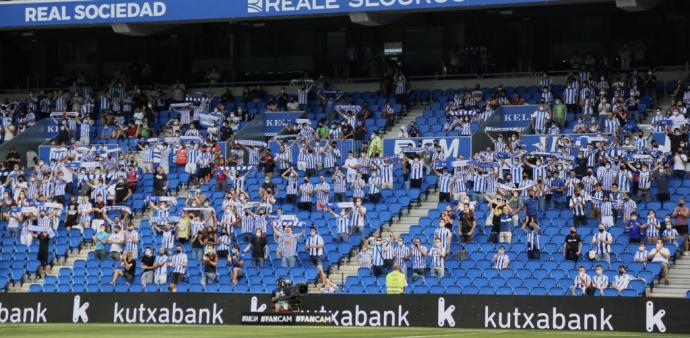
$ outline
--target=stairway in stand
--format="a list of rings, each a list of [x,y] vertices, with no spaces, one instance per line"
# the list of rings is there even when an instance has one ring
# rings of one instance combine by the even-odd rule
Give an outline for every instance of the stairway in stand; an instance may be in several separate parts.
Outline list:
[[[439,203],[438,193],[430,192],[425,201],[423,196],[420,206],[414,203],[409,213],[403,215],[399,221],[396,217],[391,228],[396,237],[402,234],[408,233],[410,227],[419,224],[419,219],[428,215],[429,211],[437,208]],[[349,276],[356,276],[360,265],[357,258],[353,257],[350,261],[343,264],[338,268],[337,266],[333,266],[330,271],[330,280],[341,287]],[[406,209],[402,212],[405,213]]]
[[[652,297],[679,298],[686,298],[687,293],[690,289],[690,257],[686,256],[680,256],[676,261],[669,271],[669,285],[659,284],[655,285],[653,292],[647,292],[647,296]]]

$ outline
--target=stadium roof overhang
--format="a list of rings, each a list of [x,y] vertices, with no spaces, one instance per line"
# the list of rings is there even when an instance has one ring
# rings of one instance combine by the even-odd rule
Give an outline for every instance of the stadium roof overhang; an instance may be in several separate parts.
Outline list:
[[[11,30],[66,27],[101,26],[111,25],[115,32],[131,35],[148,35],[178,24],[205,22],[234,22],[288,18],[302,18],[349,15],[353,22],[365,25],[384,25],[407,14],[430,11],[494,8],[509,8],[521,6],[537,6],[567,4],[579,4],[593,2],[617,2],[621,8],[647,8],[663,0],[42,0],[36,1],[18,0],[0,1],[0,29]]]

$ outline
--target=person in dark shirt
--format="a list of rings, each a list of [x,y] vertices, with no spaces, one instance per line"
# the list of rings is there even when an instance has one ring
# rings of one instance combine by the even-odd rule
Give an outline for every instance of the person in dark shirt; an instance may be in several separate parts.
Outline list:
[[[133,258],[131,252],[128,251],[122,258],[120,264],[123,268],[114,271],[112,280],[111,284],[115,285],[119,277],[122,276],[126,279],[127,282],[131,284],[134,278],[135,273],[136,269],[136,262]]]
[[[276,185],[271,182],[271,179],[269,175],[265,176],[264,183],[261,185],[260,190],[261,191],[268,191],[266,190],[275,191],[276,189]]]
[[[680,142],[686,142],[688,139],[688,133],[683,132],[682,133],[680,128],[674,128],[673,133],[668,133],[667,135],[671,143],[670,148],[671,149],[676,149],[681,148],[680,144],[682,143]]]
[[[231,274],[231,281],[233,285],[237,284],[239,278],[245,275],[244,268],[244,259],[240,251],[240,247],[237,245],[233,246],[232,254],[227,257],[228,262],[227,265],[232,267]]]
[[[476,227],[476,220],[473,209],[472,211],[468,203],[464,203],[462,212],[461,212],[458,224],[460,228],[461,240],[462,244],[473,241],[473,234]]]
[[[251,247],[252,251],[252,259],[254,267],[263,267],[264,261],[267,257],[267,251],[266,249],[267,245],[267,241],[262,230],[258,229],[255,234],[252,238],[250,242],[244,250],[246,253]]]
[[[275,162],[271,153],[270,154],[270,150],[266,150],[260,160],[261,165],[265,174],[270,174],[274,172],[275,168]]]
[[[653,180],[656,184],[656,188],[657,192],[656,195],[657,199],[660,203],[660,207],[664,209],[664,202],[670,200],[670,194],[668,184],[668,179],[670,175],[670,169],[668,164],[659,164],[654,171],[653,176]]]
[[[155,261],[155,257],[151,248],[146,246],[144,255],[141,259],[142,267],[141,282],[143,286],[153,283],[154,279]]]
[[[14,147],[11,147],[6,157],[6,162],[8,167],[12,168],[16,164],[20,164],[21,160],[21,156],[16,150]]]
[[[283,111],[287,110],[287,106],[288,96],[284,87],[282,87],[280,93],[275,99],[277,106],[278,110]]]
[[[352,139],[353,137],[354,131],[351,125],[345,121],[343,121],[341,125],[341,131],[342,139]]]
[[[41,265],[39,268],[39,272],[41,275],[45,274],[45,269],[49,262],[49,252],[50,238],[47,232],[35,234],[34,233],[34,237],[39,241],[39,247],[38,251],[37,258]]]
[[[565,259],[570,260],[577,262],[581,253],[582,244],[582,240],[579,234],[578,235],[576,227],[571,227],[570,232],[565,238],[564,247],[564,255]]]
[[[641,243],[641,228],[642,224],[637,218],[637,214],[633,212],[631,215],[631,219],[625,224],[625,229],[629,234],[629,243]]]
[[[225,121],[224,120],[223,125],[220,129],[220,137],[221,141],[225,141],[231,137],[233,136],[234,132],[230,126],[229,125],[227,121]]]
[[[124,204],[129,198],[132,194],[132,192],[128,187],[123,177],[119,177],[117,182],[115,186],[115,203],[118,205]]]
[[[167,176],[163,171],[161,167],[157,167],[156,170],[153,181],[153,194],[156,196],[162,196],[166,194],[167,186]]]
[[[202,275],[201,284],[205,286],[208,283],[213,283],[217,282],[218,278],[216,271],[218,259],[216,252],[214,249],[213,245],[207,245],[206,252],[203,258],[204,270],[204,274]]]

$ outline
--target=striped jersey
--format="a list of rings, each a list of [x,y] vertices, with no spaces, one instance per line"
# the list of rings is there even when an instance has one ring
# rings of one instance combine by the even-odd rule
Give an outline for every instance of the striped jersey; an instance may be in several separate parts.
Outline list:
[[[425,269],[427,266],[426,257],[422,254],[421,245],[419,249],[414,245],[413,244],[410,248],[410,252],[413,264],[413,269]]]
[[[312,184],[308,182],[299,186],[300,198],[300,202],[306,203],[310,203],[312,202],[312,198],[311,196],[314,190],[314,188]]]
[[[414,160],[411,164],[411,165],[410,179],[422,179],[423,175],[423,166],[422,162],[418,160]]]
[[[283,257],[292,257],[297,255],[297,245],[300,234],[290,234],[284,233],[280,235],[280,245],[282,252]]]
[[[504,254],[496,254],[495,259],[494,268],[500,271],[504,268],[506,264],[508,264],[510,260],[509,259],[508,255]]]
[[[341,174],[337,174],[332,177],[332,180],[334,184],[334,192],[337,193],[344,193],[346,190],[346,186],[347,182],[345,176]]]
[[[315,257],[322,256],[323,254],[324,249],[323,247],[324,243],[323,239],[320,235],[316,234],[307,238],[307,243],[310,247],[308,248],[308,252],[309,256]],[[320,245],[322,247],[316,247]]]
[[[394,259],[395,264],[402,266],[406,265],[405,259],[409,254],[411,249],[407,246],[397,244],[393,249]]]
[[[164,255],[157,255],[155,259],[154,264],[158,266],[154,271],[155,280],[157,280],[162,276],[167,275],[167,267],[168,259],[167,255],[163,254]]]
[[[350,216],[348,215],[342,215],[336,214],[337,232],[341,234],[349,234],[350,232]]]
[[[534,230],[531,230],[527,232],[527,249],[530,250],[540,250],[540,236],[538,231]]]
[[[444,226],[445,227],[440,227],[435,230],[434,232],[434,236],[435,240],[437,238],[441,240],[441,246],[444,248],[448,248],[450,244],[450,238],[449,238],[451,234],[449,229]]]
[[[178,253],[172,256],[171,262],[173,266],[173,271],[174,273],[178,273],[185,274],[187,270],[187,265],[188,259],[187,255],[183,252],[182,253]]]
[[[647,238],[655,238],[659,236],[659,230],[660,226],[656,217],[648,216],[647,219],[646,226],[647,226],[646,230],[646,234]]]
[[[452,175],[448,173],[444,173],[439,176],[439,192],[442,193],[450,193],[451,180],[453,179]]]
[[[436,246],[429,248],[429,254],[428,254],[431,258],[431,267],[434,268],[444,268],[444,264],[445,260],[444,258],[445,252],[445,248],[443,247],[434,247]]]
[[[314,188],[314,189],[318,191],[316,193],[317,201],[323,203],[328,203],[329,197],[330,185],[326,182],[321,182],[317,184],[316,184]]]
[[[139,233],[135,230],[131,230],[133,231],[126,231],[125,234],[125,251],[138,252]]]
[[[603,242],[606,241],[612,241],[612,237],[611,234],[606,231],[594,234],[593,238],[596,240],[596,247],[595,249],[597,254],[608,253],[610,253],[610,245]]]
[[[368,185],[369,189],[368,193],[371,195],[372,194],[376,194],[380,193],[380,189],[382,182],[381,183],[381,178],[377,176],[375,177],[371,176],[369,179]]]
[[[382,243],[378,243],[372,246],[371,257],[371,262],[373,266],[382,266],[384,265],[383,258],[383,245]]]

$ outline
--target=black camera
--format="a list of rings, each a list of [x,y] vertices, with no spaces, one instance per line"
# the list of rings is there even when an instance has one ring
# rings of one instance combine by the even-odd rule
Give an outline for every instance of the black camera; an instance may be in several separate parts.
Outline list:
[[[286,279],[281,278],[277,280],[278,289],[276,294],[282,294],[273,301],[276,302],[283,301],[288,303],[288,311],[298,311],[301,304],[301,297],[305,296],[308,292],[308,285],[305,283],[301,283],[293,285],[291,281]]]

